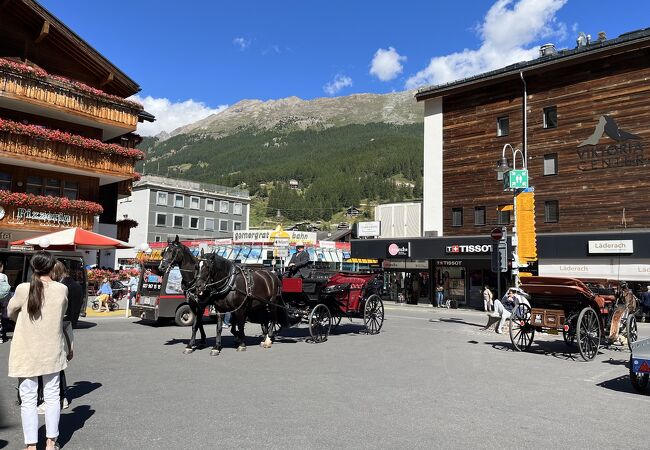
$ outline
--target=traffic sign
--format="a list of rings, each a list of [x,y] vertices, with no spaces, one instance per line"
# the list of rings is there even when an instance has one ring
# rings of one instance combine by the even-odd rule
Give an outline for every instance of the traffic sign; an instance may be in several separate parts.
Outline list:
[[[528,169],[521,169],[519,170],[511,170],[507,173],[507,177],[504,177],[504,183],[506,189],[523,189],[528,188]]]
[[[491,232],[490,237],[491,235],[492,240],[496,241],[500,241],[503,237],[503,230],[499,227],[497,227],[491,230]]]

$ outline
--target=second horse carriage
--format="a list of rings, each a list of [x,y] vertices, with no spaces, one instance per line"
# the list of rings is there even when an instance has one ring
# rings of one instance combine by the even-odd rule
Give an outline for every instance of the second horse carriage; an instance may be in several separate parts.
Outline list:
[[[377,274],[339,272],[333,275],[314,273],[309,278],[282,278],[281,305],[287,310],[290,324],[296,324],[302,321],[308,322],[311,337],[313,342],[318,343],[327,340],[331,330],[335,329],[344,317],[349,319],[356,318],[363,319],[364,329],[368,334],[378,334],[383,324],[384,316],[384,307],[380,294],[383,283],[381,277]]]
[[[530,295],[529,305],[521,302],[513,310],[510,323],[510,338],[515,349],[519,351],[529,350],[536,332],[544,331],[550,334],[562,333],[565,343],[570,346],[577,344],[580,355],[586,361],[594,360],[601,345],[611,345],[618,341],[630,344],[637,340],[637,325],[634,313],[637,301],[632,292],[620,286],[607,287],[596,282],[586,282],[571,278],[533,276],[522,278],[522,289]]]

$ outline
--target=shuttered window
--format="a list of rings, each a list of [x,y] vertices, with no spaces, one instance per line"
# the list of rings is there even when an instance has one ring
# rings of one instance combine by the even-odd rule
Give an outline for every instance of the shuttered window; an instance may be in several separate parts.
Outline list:
[[[477,225],[485,225],[486,221],[486,210],[485,206],[479,206],[474,208],[474,224]]]
[[[545,201],[545,222],[550,223],[559,221],[559,205],[557,200]]]
[[[460,227],[463,226],[463,209],[461,208],[452,208],[452,226],[456,227]]]
[[[558,156],[557,153],[555,153],[544,155],[544,176],[553,175],[557,175],[558,172],[557,167]]]

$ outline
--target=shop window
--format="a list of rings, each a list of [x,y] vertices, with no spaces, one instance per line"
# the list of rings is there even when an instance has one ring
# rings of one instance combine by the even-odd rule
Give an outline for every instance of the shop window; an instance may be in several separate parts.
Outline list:
[[[43,181],[42,177],[36,176],[28,176],[26,179],[26,193],[31,194],[38,195],[42,195],[43,191]]]
[[[175,194],[174,197],[174,206],[176,207],[183,208],[184,206],[184,196],[179,194]]]
[[[452,226],[456,227],[460,227],[463,226],[463,209],[461,208],[452,208]]]
[[[0,190],[9,190],[10,192],[12,185],[12,177],[10,173],[4,172],[0,172]]]
[[[192,197],[194,196],[190,197],[190,209],[196,209],[198,210],[200,206],[200,198],[198,197]]]
[[[548,154],[544,155],[544,176],[553,175],[557,175],[558,171],[557,169],[558,155],[557,153]]]
[[[64,184],[64,197],[65,197],[71,200],[77,200],[79,197],[79,182],[65,181]]]
[[[206,211],[215,211],[215,200],[213,199],[206,199]]]
[[[543,109],[543,125],[545,129],[557,128],[557,106],[551,106]]]
[[[45,185],[45,191],[44,191],[46,196],[59,197],[61,196],[61,180],[51,178],[47,178]]]
[[[173,226],[178,228],[182,228],[183,226],[183,216],[181,215],[174,215],[173,218]]]
[[[215,227],[215,219],[213,218],[205,218],[205,230],[208,231],[214,231]]]
[[[485,225],[486,221],[486,210],[485,206],[474,207],[474,224],[477,225]]]
[[[228,231],[228,221],[226,220],[220,220],[219,223],[219,231],[224,231],[224,232]]]
[[[227,201],[220,201],[220,203],[219,212],[224,213],[228,213],[229,211],[229,202]]]
[[[163,213],[156,213],[156,226],[166,226],[166,219],[167,215]]]
[[[198,229],[199,227],[199,219],[200,218],[191,216],[190,219],[189,229]]]
[[[508,206],[506,205],[499,205],[497,212],[497,224],[502,225],[509,225],[510,223],[510,211],[508,210],[504,210],[502,209]]]
[[[167,206],[168,200],[168,196],[167,192],[157,192],[156,200],[156,204],[159,205]]]
[[[545,205],[545,222],[550,223],[559,222],[559,204],[557,200],[552,200],[550,201],[546,201],[544,205]]]
[[[509,135],[509,118],[508,116],[505,116],[497,118],[497,135],[498,137],[507,136]]]

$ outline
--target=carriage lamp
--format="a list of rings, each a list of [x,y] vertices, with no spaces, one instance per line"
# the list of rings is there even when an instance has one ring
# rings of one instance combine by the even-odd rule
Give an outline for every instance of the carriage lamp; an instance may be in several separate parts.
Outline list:
[[[50,245],[50,240],[47,238],[40,238],[38,242],[38,246],[44,249],[48,248]]]

